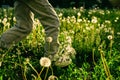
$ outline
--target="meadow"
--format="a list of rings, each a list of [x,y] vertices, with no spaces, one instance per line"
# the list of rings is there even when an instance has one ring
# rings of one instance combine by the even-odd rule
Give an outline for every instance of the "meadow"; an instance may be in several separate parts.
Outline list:
[[[61,46],[63,49],[67,46],[72,46],[76,51],[76,56],[72,63],[67,67],[62,68],[54,66],[46,67],[41,66],[39,61],[44,54],[44,42],[45,44],[44,38],[45,34],[44,33],[44,29],[43,27],[36,17],[34,19],[34,23],[32,32],[25,39],[21,41],[17,44],[14,44],[14,46],[7,50],[4,50],[0,52],[0,80],[120,80],[120,10],[116,9],[101,9],[97,8],[91,9],[85,9],[82,7],[78,9],[74,8],[68,9],[60,9],[56,8],[56,10],[60,20],[60,28],[59,39]],[[14,10],[11,8],[1,8],[0,11],[0,34],[1,34],[14,25],[16,22],[14,15]],[[49,77],[52,76],[52,78]]]

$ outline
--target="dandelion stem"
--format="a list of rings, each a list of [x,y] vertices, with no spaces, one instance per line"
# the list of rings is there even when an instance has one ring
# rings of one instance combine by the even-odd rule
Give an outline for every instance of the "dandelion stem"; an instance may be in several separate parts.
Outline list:
[[[52,67],[50,65],[51,72],[52,70],[52,76],[54,74],[53,71]]]
[[[111,73],[110,75],[110,70],[109,69],[105,58],[102,50],[100,51],[101,57],[105,71],[106,74],[108,78],[108,80],[112,80],[110,78]]]
[[[40,76],[44,69],[44,67],[43,67],[40,72],[38,76]]]
[[[38,76],[39,76],[39,75],[35,68],[28,62],[29,66],[35,71]]]
[[[93,50],[92,56],[94,65],[96,65],[96,63],[94,57],[95,47]]]
[[[49,66],[46,71],[46,73],[44,79],[45,80],[46,80],[47,74],[48,74]]]
[[[112,51],[112,47],[113,41],[111,39],[110,44],[110,56],[109,57],[111,58]]]

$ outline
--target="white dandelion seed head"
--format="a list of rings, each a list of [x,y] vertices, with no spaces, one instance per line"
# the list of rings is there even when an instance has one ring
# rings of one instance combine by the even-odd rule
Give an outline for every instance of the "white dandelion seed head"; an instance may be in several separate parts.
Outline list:
[[[74,48],[69,45],[65,48],[65,53],[63,54],[70,56],[71,56],[72,59],[74,59],[76,54],[76,52]]]
[[[57,77],[53,75],[52,75],[48,77],[48,80],[57,80]]]
[[[6,23],[7,22],[7,18],[4,18],[3,21],[4,22]]]
[[[53,37],[47,37],[46,39],[46,43],[47,42],[51,43],[53,39],[51,38]]]
[[[117,32],[117,35],[120,35],[120,32]]]
[[[79,16],[81,16],[81,13],[79,12],[76,14]]]
[[[72,50],[71,46],[68,46],[65,48],[67,52],[71,52]]]
[[[0,20],[0,24],[2,22],[1,18]]]
[[[106,23],[110,24],[112,22],[109,20],[105,20],[105,24]]]
[[[67,42],[71,44],[72,42],[72,40],[70,36],[67,36],[66,38]]]
[[[73,19],[76,19],[76,17],[74,16],[70,17]]]
[[[116,17],[116,20],[119,20],[119,17]]]
[[[7,21],[6,26],[8,26],[9,28],[10,25],[9,21],[8,23]]]
[[[89,32],[90,28],[91,27],[86,27],[86,31],[87,29]]]
[[[16,19],[17,18],[13,17],[13,21],[16,21]]]
[[[64,15],[61,13],[57,16],[62,17]]]
[[[93,23],[97,23],[98,21],[97,17],[93,17],[91,21]]]
[[[63,17],[62,22],[65,22],[67,20],[64,18]]]
[[[2,65],[2,61],[0,61],[0,68]]]
[[[112,41],[113,37],[112,35],[108,35],[107,37],[110,41],[111,39]]]
[[[80,6],[80,11],[83,11],[84,9],[83,5],[81,8]]]
[[[73,7],[74,10],[76,10],[76,7]]]
[[[82,19],[77,19],[77,22],[82,22]]]
[[[42,57],[40,60],[40,65],[44,67],[50,67],[51,65],[51,60],[50,59],[46,57]]]
[[[45,31],[46,30],[42,29],[42,33],[45,33]]]

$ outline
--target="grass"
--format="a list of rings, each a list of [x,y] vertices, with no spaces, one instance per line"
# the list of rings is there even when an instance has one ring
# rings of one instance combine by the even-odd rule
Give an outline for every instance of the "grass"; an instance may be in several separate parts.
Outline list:
[[[81,7],[80,9],[56,9],[57,12],[61,23],[60,28],[59,40],[62,46],[67,45],[69,45],[66,43],[69,43],[68,37],[70,37],[72,41],[72,45],[75,49],[77,53],[76,58],[73,62],[72,64],[67,67],[63,68],[61,68],[54,66],[53,65],[51,69],[42,70],[42,66],[39,63],[40,58],[43,56],[44,52],[44,29],[42,25],[41,25],[35,17],[34,21],[35,21],[33,30],[30,35],[29,35],[23,40],[9,49],[10,50],[5,50],[0,52],[0,80],[40,80],[44,80],[48,78],[49,76],[54,74],[58,79],[59,80],[119,80],[120,78],[120,65],[119,67],[120,61],[120,28],[120,19],[119,14],[120,16],[120,11],[116,9],[108,10],[107,9],[103,10],[95,8],[96,9],[91,9],[87,10]],[[0,23],[0,33],[2,33],[14,25],[15,21],[13,14],[13,9],[0,9],[0,18],[1,16]],[[36,75],[37,72],[38,74],[41,70],[43,71],[41,75],[41,76]],[[26,59],[29,59],[29,63],[26,63]],[[52,73],[51,75],[51,71],[53,71]],[[47,76],[46,74],[47,71]]]

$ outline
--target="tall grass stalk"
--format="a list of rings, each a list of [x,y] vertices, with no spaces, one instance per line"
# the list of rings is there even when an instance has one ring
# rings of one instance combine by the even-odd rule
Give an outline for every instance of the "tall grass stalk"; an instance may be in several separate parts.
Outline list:
[[[31,64],[31,63],[28,62],[28,65],[34,70],[38,77],[39,77],[39,73],[37,71]]]
[[[107,63],[105,56],[105,54],[103,50],[102,49],[104,45],[104,40],[103,42],[100,46],[98,50],[99,50],[101,57],[101,58],[105,72],[108,80],[113,80],[111,78],[111,74],[108,66]]]
[[[44,80],[46,80],[49,68],[49,66],[46,70],[46,71],[45,75]]]
[[[17,49],[17,53],[19,62],[20,65],[22,65],[20,54],[21,54],[20,50]],[[20,66],[23,78],[25,80],[27,80],[25,73],[23,69],[24,68]]]

